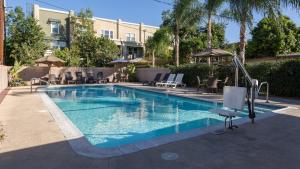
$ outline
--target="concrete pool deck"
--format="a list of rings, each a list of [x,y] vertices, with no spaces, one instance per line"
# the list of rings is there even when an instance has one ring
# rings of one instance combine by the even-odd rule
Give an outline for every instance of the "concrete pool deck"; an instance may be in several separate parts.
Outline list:
[[[97,159],[89,158],[82,156],[76,154],[65,139],[62,133],[41,99],[38,93],[30,93],[28,87],[12,88],[8,94],[0,105],[0,120],[4,127],[5,135],[5,139],[0,145],[0,168],[29,169],[41,168],[45,169],[56,168],[60,169],[69,168],[75,169],[80,168],[99,168],[103,169],[114,168],[144,169],[187,168],[256,168],[281,168],[299,168],[300,162],[300,136],[298,133],[300,130],[300,117],[299,104],[299,100],[282,100],[287,102],[283,103],[278,101],[273,103],[275,104],[296,107],[288,110],[284,113],[259,121],[253,125],[249,124],[241,125],[239,129],[220,136],[209,134],[168,144],[131,154],[113,158]],[[176,92],[183,94],[190,94],[196,97],[212,98],[221,100],[221,97],[217,95],[195,93],[195,91],[188,89],[177,89]],[[167,152],[178,153],[178,159],[171,161],[166,161],[161,158],[161,154]],[[138,87],[144,87],[137,84],[129,84]]]

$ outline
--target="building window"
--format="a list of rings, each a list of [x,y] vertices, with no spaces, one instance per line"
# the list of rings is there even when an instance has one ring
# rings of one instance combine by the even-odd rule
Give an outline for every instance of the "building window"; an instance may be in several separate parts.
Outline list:
[[[113,31],[107,30],[101,30],[101,36],[106,38],[109,39],[114,39],[114,36]]]
[[[51,33],[54,34],[59,34],[59,30],[60,24],[59,22],[51,22]]]
[[[135,40],[135,34],[133,33],[126,33],[126,39],[127,41],[131,41],[134,42]]]
[[[50,45],[52,49],[62,49],[66,47],[66,42],[62,41],[51,41]]]
[[[51,41],[50,45],[52,49],[60,49],[59,41]]]

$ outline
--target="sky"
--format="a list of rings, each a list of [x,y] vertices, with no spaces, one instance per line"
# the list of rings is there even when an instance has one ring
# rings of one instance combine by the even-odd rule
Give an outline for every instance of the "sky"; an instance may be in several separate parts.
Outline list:
[[[166,10],[171,8],[171,6],[163,3],[160,3],[155,0],[6,0],[6,7],[12,7],[19,6],[23,7],[25,11],[29,11],[31,6],[27,5],[35,3],[43,7],[55,9],[56,5],[58,10],[75,10],[76,12],[83,8],[89,8],[94,12],[94,16],[103,18],[114,19],[120,19],[124,21],[140,23],[141,22],[148,25],[158,26],[162,23],[161,15],[162,11]],[[226,24],[226,29],[225,36],[226,40],[230,43],[239,41],[239,25],[235,23],[230,22]],[[300,27],[300,13],[293,9],[287,8],[288,9],[283,9],[282,13],[288,16]],[[255,14],[254,17],[255,18],[254,22],[256,23],[263,17],[259,14]],[[166,2],[172,2],[172,0],[160,0]],[[251,38],[249,31],[246,37]],[[54,6],[46,5],[48,3]]]

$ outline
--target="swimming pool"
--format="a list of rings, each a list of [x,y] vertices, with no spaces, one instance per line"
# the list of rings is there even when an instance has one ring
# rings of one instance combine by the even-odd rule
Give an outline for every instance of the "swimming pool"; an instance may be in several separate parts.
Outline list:
[[[194,129],[204,128],[223,123],[224,119],[216,114],[209,112],[211,108],[222,107],[222,104],[174,96],[165,94],[118,86],[77,86],[75,87],[63,87],[47,88],[46,93],[80,131],[92,145],[101,148],[112,148],[135,143],[141,142],[162,136],[180,133]],[[256,113],[260,114],[269,111],[275,110],[277,107],[256,107]],[[247,117],[246,107],[243,114],[240,118]]]

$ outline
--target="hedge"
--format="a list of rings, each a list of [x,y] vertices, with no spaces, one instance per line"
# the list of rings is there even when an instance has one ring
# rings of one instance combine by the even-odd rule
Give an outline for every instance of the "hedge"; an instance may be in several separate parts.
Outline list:
[[[300,61],[299,59],[293,60],[278,62],[270,63],[272,62],[263,62],[258,64],[250,65],[246,65],[246,70],[247,68],[249,74],[252,78],[257,79],[261,82],[269,82],[270,86],[270,94],[274,96],[291,97],[300,97]],[[183,81],[189,86],[194,87],[197,85],[197,81],[196,76],[198,76],[202,79],[207,79],[210,71],[213,71],[215,76],[222,80],[227,76],[230,78],[230,85],[233,85],[234,81],[234,66],[225,66],[209,67],[208,65],[196,64],[189,64],[187,65],[182,65],[178,67],[172,67],[171,70],[174,73],[184,73],[185,75]],[[239,81],[243,83],[243,79]]]

